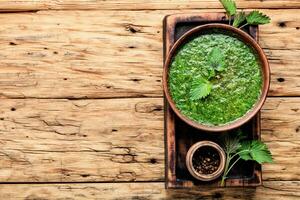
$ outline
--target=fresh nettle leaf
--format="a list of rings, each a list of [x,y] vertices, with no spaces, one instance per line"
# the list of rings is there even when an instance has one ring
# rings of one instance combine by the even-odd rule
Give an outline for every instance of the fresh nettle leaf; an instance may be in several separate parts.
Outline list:
[[[235,15],[236,13],[236,3],[232,0],[219,0],[223,6],[226,11],[226,12],[229,17]]]
[[[270,17],[269,17],[266,15],[260,12],[255,10],[256,11],[252,11],[246,16],[247,24],[252,25],[257,25],[270,23]]]
[[[256,140],[252,140],[254,141],[250,141],[242,142],[240,147],[238,151],[239,151],[239,155],[242,159],[247,160],[253,160],[261,164],[266,162],[268,163],[273,162],[272,156],[267,146],[263,142]]]
[[[270,23],[270,17],[256,10],[254,11],[252,11],[246,16],[244,12],[242,11],[237,14],[237,10],[236,3],[233,1],[235,0],[219,0],[220,2],[223,6],[229,19],[229,26],[231,23],[231,17],[234,16],[234,20],[233,25],[235,27],[239,27],[246,19],[247,23],[242,26],[241,28],[247,25],[260,25]]]
[[[225,135],[225,137],[223,138],[224,144],[223,142],[224,149],[227,154],[231,154],[237,152],[241,147],[240,141],[246,139],[246,136],[244,132],[239,129],[235,132],[233,133],[235,134],[234,136],[230,135]]]
[[[226,138],[225,136],[224,143],[224,149],[227,154],[231,154],[235,152],[240,148],[239,139],[238,137],[230,138],[228,135]]]
[[[208,55],[208,69],[206,75],[205,73],[207,79],[203,78],[204,77],[198,78],[195,79],[192,84],[192,88],[190,92],[190,99],[193,100],[198,100],[206,97],[209,95],[212,88],[212,84],[211,83],[208,79],[212,78],[216,76],[216,72],[214,71],[223,71],[225,68],[225,61],[223,52],[218,48],[214,47]]]
[[[239,151],[238,155],[244,160],[253,160],[250,154],[250,152],[252,141],[244,141],[244,143],[243,141],[241,145],[240,143]]]
[[[234,19],[233,24],[234,27],[238,27],[246,20],[246,16],[245,12],[241,11],[243,12],[239,12],[239,13],[235,15]]]
[[[214,47],[210,53],[209,53],[208,57],[208,61],[210,66],[217,71],[219,71],[219,72],[224,70],[225,68],[225,60],[224,55],[220,48],[215,47],[215,49]]]
[[[262,163],[269,163],[273,162],[273,159],[271,153],[266,145],[262,142],[257,140],[245,141],[246,137],[243,133],[243,132],[239,130],[233,138],[233,136],[229,136],[227,135],[224,140],[224,149],[226,153],[226,160],[225,167],[221,182],[221,186],[224,186],[225,180],[227,176],[227,175],[233,167],[240,159],[247,160],[252,160],[257,162],[261,164]]]
[[[207,66],[207,70],[205,74],[208,80],[210,80],[210,79],[215,77],[216,75],[215,69],[211,68],[213,67]]]
[[[191,97],[189,98],[192,100],[198,100],[206,97],[210,92],[212,88],[212,84],[207,80],[203,78],[198,78],[197,80],[193,81],[192,86],[192,88],[190,92]]]

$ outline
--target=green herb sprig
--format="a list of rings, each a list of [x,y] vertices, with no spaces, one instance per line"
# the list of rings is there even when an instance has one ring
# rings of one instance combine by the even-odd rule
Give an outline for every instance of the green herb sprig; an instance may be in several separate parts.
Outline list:
[[[219,72],[224,71],[225,69],[225,58],[223,53],[220,48],[216,47],[211,50],[211,51],[208,55],[208,62],[210,67],[215,70]]]
[[[256,11],[252,11],[246,16],[246,20],[248,22],[239,28],[241,28],[247,25],[261,25],[270,23],[270,17],[260,12],[255,10]]]
[[[219,0],[222,4],[224,8],[226,11],[226,13],[229,19],[229,25],[231,21],[231,17],[235,15],[236,13],[236,2],[235,4],[234,0]]]
[[[246,16],[245,12],[242,11],[240,12],[236,15],[235,14],[233,25],[234,27],[238,27],[246,20]]]
[[[192,82],[192,88],[190,93],[191,97],[190,96],[191,100],[197,100],[203,98],[204,98],[209,95],[210,92],[212,88],[212,84],[207,80],[201,77]]]
[[[225,65],[225,57],[223,53],[220,48],[216,47],[214,47],[210,52],[208,55],[208,60],[207,64],[211,72],[208,78],[208,79],[202,77],[198,77],[194,78],[190,92],[190,99],[193,100],[197,100],[202,99],[208,96],[210,93],[213,87],[213,85],[209,80],[214,78],[216,75],[216,71],[219,72],[224,71],[226,66]]]
[[[235,137],[231,137],[228,135],[225,136],[224,143],[224,149],[226,154],[226,158],[225,167],[221,182],[221,186],[224,187],[225,181],[229,172],[240,159],[245,160],[252,160],[257,162],[261,164],[264,163],[272,163],[273,159],[271,153],[268,148],[266,144],[261,141],[257,140],[246,140],[245,142],[245,136],[240,130]]]
[[[233,25],[234,27],[238,27],[246,21],[246,23],[239,28],[242,28],[247,25],[261,25],[265,24],[270,23],[270,17],[256,10],[252,11],[247,15],[242,11],[237,13],[236,4],[234,1],[235,0],[219,0],[220,2],[223,6],[225,10],[229,20],[229,24],[231,24],[231,19],[234,15],[234,20]]]

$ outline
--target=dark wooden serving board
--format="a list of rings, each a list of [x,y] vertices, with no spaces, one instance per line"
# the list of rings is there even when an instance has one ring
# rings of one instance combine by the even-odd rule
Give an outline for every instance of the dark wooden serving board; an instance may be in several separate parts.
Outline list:
[[[219,187],[220,183],[220,178],[214,181],[209,182],[205,182],[197,180],[190,175],[185,164],[185,157],[190,146],[199,141],[204,140],[210,140],[220,144],[221,142],[220,133],[209,133],[193,128],[178,118],[172,110],[165,98],[164,102],[165,114],[164,123],[165,121],[166,159],[166,166],[165,170],[166,182],[166,188],[178,188],[203,187]],[[179,14],[166,16],[163,21],[164,59],[174,43],[187,31],[197,26],[209,23],[228,23],[224,13],[194,13],[192,14]],[[258,186],[262,184],[262,176],[261,165],[258,164],[252,161],[239,161],[231,171],[229,177],[226,181],[226,186]],[[260,139],[260,112],[254,117],[248,123],[240,127],[244,132],[248,133],[248,139]],[[255,39],[258,40],[258,26],[247,26],[243,29]]]

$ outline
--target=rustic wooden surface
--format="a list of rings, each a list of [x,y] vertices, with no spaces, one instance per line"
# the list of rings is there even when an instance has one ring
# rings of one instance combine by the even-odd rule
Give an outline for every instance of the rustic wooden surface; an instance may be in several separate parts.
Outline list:
[[[102,183],[88,183],[56,184],[25,184],[11,185],[3,184],[0,188],[0,197],[3,199],[13,199],[17,200],[24,199],[28,200],[45,199],[93,199],[118,200],[125,199],[131,199],[135,200],[146,199],[191,200],[213,200],[224,199],[228,200],[245,199],[249,200],[256,199],[285,200],[298,200],[300,195],[299,188],[300,187],[299,182],[293,181],[273,181],[269,182],[266,182],[264,186],[256,188],[248,188],[242,189],[238,188],[214,189],[202,191],[196,190],[164,190],[164,183]]]
[[[1,13],[0,18],[1,23],[0,36],[2,45],[0,51],[1,64],[0,79],[0,98],[70,98],[74,99],[85,98],[149,97],[162,97],[161,77],[162,71],[162,20],[165,15],[180,12],[199,12],[199,10],[188,10],[182,11],[172,10],[134,11],[43,11],[31,13]],[[272,74],[270,96],[295,96],[300,95],[300,84],[299,80],[300,72],[298,65],[300,61],[300,33],[299,8],[289,10],[262,10],[273,18],[271,23],[260,28],[260,42],[269,57]]]
[[[260,28],[260,42],[269,58],[272,73],[271,88],[268,99],[262,111],[262,139],[267,143],[274,155],[275,163],[263,166],[264,187],[241,189],[236,188],[199,191],[193,190],[177,190],[165,191],[164,186],[164,157],[163,106],[161,82],[162,66],[162,20],[165,15],[186,12],[223,12],[217,0],[178,1],[154,0],[143,1],[133,0],[124,1],[118,0],[62,0],[58,1],[42,0],[2,0],[0,4],[0,40],[1,44],[0,53],[0,182],[0,199],[200,199],[296,199],[300,199],[300,118],[300,23],[299,19],[300,1],[296,0],[237,0],[239,8],[258,8],[272,17],[272,23]]]

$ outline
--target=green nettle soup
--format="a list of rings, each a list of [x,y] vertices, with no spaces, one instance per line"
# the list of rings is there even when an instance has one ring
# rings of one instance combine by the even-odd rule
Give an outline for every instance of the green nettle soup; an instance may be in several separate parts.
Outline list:
[[[220,126],[234,121],[246,114],[252,108],[259,98],[261,94],[262,84],[262,77],[260,63],[255,53],[252,48],[248,46],[240,40],[234,37],[220,33],[213,33],[199,36],[193,39],[181,47],[173,59],[170,67],[168,84],[171,96],[177,107],[184,115],[193,120],[200,123],[212,126]],[[211,55],[215,53],[214,57],[218,57],[221,52],[224,59],[221,65],[223,70],[215,70],[209,65]],[[206,86],[195,90],[194,85],[200,82]],[[197,92],[204,94],[204,97],[197,98]]]

